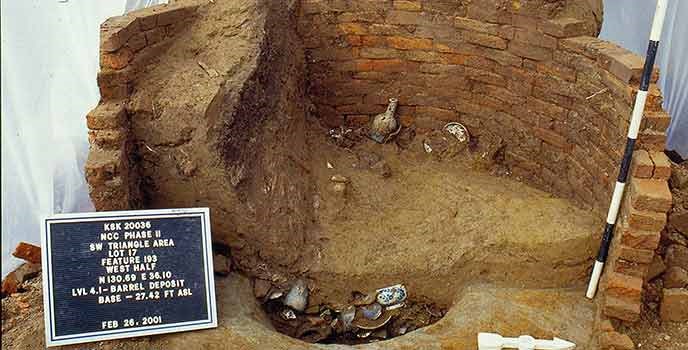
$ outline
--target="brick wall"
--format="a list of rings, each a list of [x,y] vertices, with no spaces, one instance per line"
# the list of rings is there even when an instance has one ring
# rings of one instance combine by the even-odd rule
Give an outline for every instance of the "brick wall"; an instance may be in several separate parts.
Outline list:
[[[87,124],[89,131],[90,152],[86,165],[86,175],[90,190],[90,195],[97,210],[121,210],[135,208],[140,205],[140,194],[138,173],[136,165],[132,159],[135,155],[131,138],[129,117],[126,108],[128,98],[137,75],[141,73],[152,60],[168,47],[172,39],[194,17],[197,6],[176,4],[157,6],[129,13],[124,16],[110,18],[101,25],[100,65],[101,69],[98,75],[98,83],[101,95],[101,101],[87,116]]]
[[[507,142],[506,161],[515,174],[542,188],[601,210],[607,205],[621,157],[633,99],[643,63],[641,58],[617,46],[590,36],[597,33],[596,23],[588,19],[562,17],[569,13],[551,1],[481,1],[361,1],[303,0],[301,9],[299,31],[303,38],[308,61],[309,91],[320,117],[329,125],[366,123],[370,116],[383,112],[389,97],[399,97],[399,115],[403,124],[423,129],[441,128],[447,121],[460,121],[466,125],[474,136],[491,133],[501,137]],[[653,150],[661,149],[668,117],[661,109],[661,95],[654,84],[648,102],[648,116],[641,140],[641,147]]]

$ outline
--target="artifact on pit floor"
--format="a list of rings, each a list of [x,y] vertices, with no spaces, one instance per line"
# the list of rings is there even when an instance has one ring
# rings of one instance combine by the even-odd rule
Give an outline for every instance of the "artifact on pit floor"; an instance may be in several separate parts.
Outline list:
[[[395,304],[387,307],[386,310],[394,310],[405,306],[405,303],[402,302],[402,303]]]
[[[326,339],[332,334],[332,327],[326,324],[321,324],[313,325],[315,324],[304,323],[296,333],[297,338],[310,343],[316,343]]]
[[[354,306],[350,306],[343,310],[342,310],[338,318],[339,322],[342,325],[343,331],[348,331],[351,327],[352,321],[354,320],[356,313],[356,309]]]
[[[296,315],[295,313],[292,309],[286,308],[282,310],[280,314],[283,319],[286,320],[291,320],[296,319]]]
[[[433,150],[431,146],[428,142],[424,140],[422,144],[423,144],[423,147],[426,153],[431,153]]]
[[[379,143],[385,143],[400,131],[402,125],[395,119],[395,114],[397,107],[399,101],[395,98],[390,98],[387,110],[383,113],[376,115],[373,119],[371,123],[369,135],[370,138]]]
[[[366,318],[370,320],[375,320],[379,318],[382,313],[382,306],[378,303],[374,303],[372,304],[360,307],[361,314]]]
[[[332,169],[335,167],[329,162],[327,162],[326,165],[328,169]]]
[[[554,337],[553,340],[544,340],[536,339],[528,335],[523,335],[517,338],[502,337],[501,335],[493,333],[478,333],[478,350],[485,350],[517,349],[522,350],[535,350],[539,349],[544,350],[570,350],[576,347],[574,343]]]
[[[290,290],[284,299],[283,304],[292,308],[298,311],[304,311],[307,305],[308,301],[308,297],[309,291],[307,285],[304,280],[298,279],[295,283]]]
[[[372,320],[373,319],[368,319],[364,317],[358,317],[353,320],[352,325],[359,329],[364,330],[375,330],[380,328],[386,325],[393,317],[398,312],[393,311],[385,310],[383,314],[376,319]]]
[[[252,282],[254,283],[253,288],[254,296],[259,299],[263,298],[267,296],[272,286],[270,282],[262,279],[256,279]]]
[[[271,292],[268,297],[269,300],[274,300],[279,298],[283,296],[283,292],[278,290]]]
[[[444,125],[444,130],[454,136],[458,141],[462,143],[466,143],[470,141],[470,134],[465,126],[457,122],[451,122]]]
[[[348,178],[344,176],[339,174],[336,174],[332,176],[330,180],[333,182],[338,183],[345,183],[349,182],[349,180]]]
[[[398,284],[391,286],[387,287],[377,290],[377,302],[384,306],[388,306],[401,303],[406,300],[407,294],[406,287],[402,284]]]

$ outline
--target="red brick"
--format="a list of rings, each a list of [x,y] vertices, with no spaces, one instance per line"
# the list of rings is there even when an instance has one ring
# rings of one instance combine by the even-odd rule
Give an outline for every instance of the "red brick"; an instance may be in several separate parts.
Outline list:
[[[164,7],[160,12],[158,16],[157,25],[159,26],[163,26],[176,23],[181,21],[186,18],[192,16],[197,6],[187,6],[183,4],[171,4]]]
[[[630,322],[634,322],[639,320],[640,312],[640,301],[636,302],[633,302],[622,299],[609,296],[605,296],[602,308],[603,312],[606,316]]]
[[[552,60],[552,50],[547,48],[535,46],[523,43],[516,41],[511,41],[508,46],[508,50],[512,53],[520,57],[532,59],[538,61]]]
[[[105,149],[116,149],[121,147],[123,142],[127,138],[127,133],[124,128],[117,128],[115,129],[89,130],[88,134],[89,142],[91,144],[95,144]]]
[[[629,276],[614,272],[608,272],[605,278],[604,285],[604,289],[607,295],[622,299],[640,302],[640,299],[642,290],[643,280],[637,277]]]
[[[20,259],[22,259],[28,262],[36,264],[41,264],[41,248],[32,244],[24,242],[20,242],[15,249],[12,255]]]
[[[648,264],[652,261],[654,254],[654,250],[640,249],[633,248],[626,246],[622,244],[615,249],[619,249],[619,257],[625,260],[638,263],[644,264]]]
[[[101,52],[100,58],[100,62],[101,68],[111,68],[117,70],[126,67],[133,57],[133,51],[127,47],[123,47],[118,50],[114,52]]]
[[[420,2],[420,1],[395,0],[394,0],[393,5],[394,8],[398,10],[409,11],[420,11],[422,10],[422,6]]]
[[[671,119],[669,115],[664,111],[645,111],[644,117],[642,121],[641,129],[649,129],[661,132],[664,132],[668,127],[670,123]]]
[[[161,42],[165,37],[165,28],[159,27],[158,27],[151,30],[144,32],[145,34],[146,40],[148,45],[152,45],[156,43]]]
[[[386,38],[383,36],[363,35],[365,36],[361,36],[361,45],[364,46],[377,47],[386,45]]]
[[[557,49],[557,39],[551,36],[533,30],[517,29],[515,32],[514,40],[530,45],[552,49]]]
[[[652,176],[655,179],[666,180],[670,178],[671,174],[671,163],[669,159],[664,152],[660,151],[653,151],[649,153],[649,154],[654,164],[654,172]]]
[[[667,220],[667,215],[664,213],[660,213],[652,211],[644,211],[633,208],[630,208],[628,215],[628,224],[630,228],[635,229],[651,231],[656,231],[658,232],[662,230],[666,224]]]
[[[428,106],[417,106],[415,110],[416,110],[416,117],[429,117],[434,119],[448,122],[457,120],[458,115],[456,111],[440,108]]]
[[[18,291],[18,287],[20,283],[14,272],[10,272],[2,281],[1,291],[3,296],[7,296],[15,293]]]
[[[87,124],[88,128],[93,130],[117,128],[122,126],[126,119],[126,111],[123,103],[115,102],[104,102],[106,103],[101,103],[87,114]]]
[[[555,19],[540,21],[538,24],[538,28],[543,32],[558,38],[573,37],[587,34],[586,23],[585,21],[579,19],[569,18],[558,18],[560,19]]]
[[[634,152],[632,162],[632,173],[633,177],[647,179],[652,177],[654,170],[654,164],[648,153],[644,150],[638,150]]]
[[[367,29],[365,25],[361,23],[341,23],[338,25],[338,29],[342,32],[346,34],[357,35],[364,35],[368,33]]]
[[[621,54],[616,54],[609,57],[610,61],[609,70],[616,77],[625,82],[629,82],[632,80],[639,81],[641,76],[644,64],[644,60],[639,56],[629,52]]]
[[[660,180],[643,179],[633,178],[631,182],[631,198],[632,204],[634,209],[665,213],[672,207],[672,196],[666,181]]]
[[[666,133],[652,130],[644,130],[639,134],[638,141],[638,145],[642,148],[651,151],[662,151],[665,149],[666,139]]]
[[[461,35],[464,40],[470,43],[478,45],[502,50],[507,48],[507,41],[497,36],[492,35],[488,34],[470,31],[463,31]]]
[[[598,339],[600,350],[634,350],[635,348],[634,342],[632,340],[629,336],[615,331],[609,332],[604,332],[599,335]]]
[[[434,47],[431,39],[421,38],[412,38],[396,36],[387,37],[387,44],[391,47],[403,50],[430,50]]]
[[[621,238],[621,243],[629,248],[649,250],[653,250],[657,248],[661,236],[659,231],[649,231],[627,228],[623,228]]]

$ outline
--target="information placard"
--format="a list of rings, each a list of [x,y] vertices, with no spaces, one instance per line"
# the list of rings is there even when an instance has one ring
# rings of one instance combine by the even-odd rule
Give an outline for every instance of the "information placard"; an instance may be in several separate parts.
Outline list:
[[[42,229],[42,253],[45,327],[47,345],[52,346],[217,327],[209,208],[191,208],[67,214],[59,214],[45,219]]]

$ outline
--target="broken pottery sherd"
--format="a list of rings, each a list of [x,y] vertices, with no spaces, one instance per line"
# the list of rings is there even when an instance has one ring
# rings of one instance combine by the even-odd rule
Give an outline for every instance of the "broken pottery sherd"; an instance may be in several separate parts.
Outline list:
[[[292,308],[298,311],[304,311],[307,305],[308,301],[308,296],[309,292],[306,284],[304,280],[298,279],[287,294],[283,301],[283,304]]]
[[[292,309],[284,308],[280,313],[281,317],[286,320],[291,320],[296,319],[296,315]]]
[[[407,296],[407,292],[405,286],[401,284],[388,287],[377,290],[377,302],[383,306],[387,306],[397,304],[403,302]]]
[[[359,309],[364,317],[370,320],[375,320],[379,318],[382,313],[382,309],[383,309],[381,305],[377,303],[374,303],[370,305],[363,306]]]
[[[367,319],[364,317],[356,318],[352,323],[352,325],[360,329],[365,330],[375,330],[386,325],[392,318],[398,312],[388,311],[387,310],[380,316],[374,320]]]

